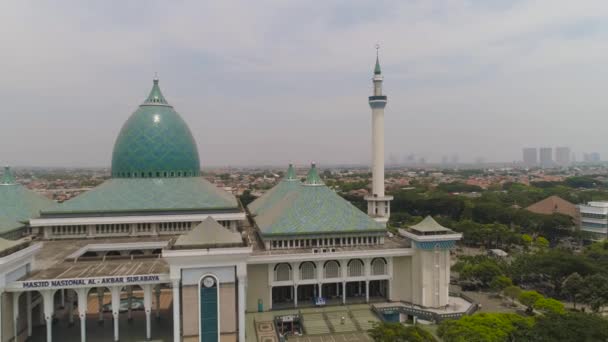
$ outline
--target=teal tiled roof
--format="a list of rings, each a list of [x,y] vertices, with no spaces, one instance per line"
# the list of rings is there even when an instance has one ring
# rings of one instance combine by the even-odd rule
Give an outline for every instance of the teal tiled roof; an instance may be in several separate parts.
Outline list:
[[[162,94],[158,85],[158,80],[154,80],[154,85],[147,99],[129,118],[123,126],[115,142],[112,158],[112,178],[147,178],[188,177],[200,175],[200,162],[196,143],[186,123],[176,111],[168,103]]]
[[[295,191],[301,188],[301,184],[296,175],[293,166],[290,164],[285,178],[281,180],[278,184],[266,192],[261,196],[248,205],[248,209],[252,216],[258,215],[267,209],[272,207],[284,198],[289,192]]]
[[[55,205],[53,201],[22,186],[14,182],[14,178],[11,172],[7,177],[5,169],[5,173],[0,184],[0,234],[6,233],[24,226],[29,219],[38,217],[41,210]]]
[[[299,185],[297,189],[287,192],[280,200],[276,201],[269,207],[259,213],[254,219],[261,232],[262,236],[268,237],[273,236],[310,234],[339,233],[385,232],[385,228],[330,189],[324,185],[316,186]]]
[[[50,209],[43,211],[43,215],[88,213],[89,214],[165,211],[189,211],[222,210],[227,209],[238,210],[238,203],[233,195],[217,187],[201,177],[188,177],[184,178],[160,178],[124,179],[118,178],[109,180],[97,187]]]
[[[209,216],[189,232],[178,237],[174,245],[176,248],[195,248],[218,247],[238,246],[243,244],[243,240],[240,233],[230,231],[229,229],[224,227],[212,218]]]
[[[426,233],[433,232],[446,232],[451,230],[447,228],[440,225],[434,218],[429,215],[430,216],[427,216],[421,221],[415,225],[411,226],[410,228],[420,232]]]

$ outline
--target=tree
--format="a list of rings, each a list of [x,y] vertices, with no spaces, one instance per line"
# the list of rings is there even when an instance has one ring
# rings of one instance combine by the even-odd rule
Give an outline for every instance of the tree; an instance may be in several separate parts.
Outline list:
[[[582,277],[576,272],[574,272],[565,279],[562,288],[562,294],[568,297],[573,303],[575,310],[576,306],[577,299],[580,295],[582,289],[584,285]]]
[[[543,252],[521,255],[512,262],[509,271],[510,277],[519,283],[538,284],[549,282],[553,286],[554,294],[561,294],[561,287],[566,277],[575,272],[577,272],[583,276],[595,273],[598,269],[591,261],[583,255],[576,255],[569,251],[558,249],[550,249]]]
[[[602,307],[608,305],[608,277],[604,275],[600,274],[595,274],[585,278],[583,287],[581,293],[581,302],[587,304],[591,307],[594,312],[599,312]]]
[[[478,313],[470,316],[464,316],[457,320],[447,320],[442,322],[439,327],[438,333],[444,342],[503,342],[510,341],[512,336],[515,331],[523,329],[528,329],[532,323],[532,319],[523,317],[519,315],[510,313]]]
[[[564,304],[559,301],[552,298],[539,298],[534,305],[534,308],[544,313],[548,313],[561,314],[565,313]]]
[[[241,196],[240,195],[240,200],[243,206],[246,206],[256,199],[256,197],[252,195],[250,190],[244,190]]]
[[[527,234],[523,234],[521,237],[522,241],[522,243],[526,249],[530,246],[533,240],[531,236]]]
[[[390,323],[380,322],[374,324],[372,328],[368,332],[373,341],[378,342],[437,342],[436,338],[431,333],[419,326],[405,326],[400,323]]]
[[[506,297],[510,298],[513,303],[520,295],[522,291],[519,287],[515,286],[509,286],[503,289],[503,293]]]
[[[546,342],[599,341],[608,341],[608,321],[594,314],[588,314],[577,312],[570,312],[562,315],[552,314],[538,316],[534,325],[528,329],[522,329],[516,332],[513,341]]]
[[[491,288],[498,292],[502,291],[504,289],[513,285],[512,281],[509,277],[502,275],[498,275],[493,278],[490,285]]]
[[[549,247],[549,241],[543,237],[541,236],[540,236],[535,239],[535,243],[536,247],[543,249],[544,249]]]
[[[542,299],[544,297],[536,291],[532,290],[529,291],[522,291],[519,296],[518,299],[521,303],[527,307],[530,312],[534,307],[538,300]]]

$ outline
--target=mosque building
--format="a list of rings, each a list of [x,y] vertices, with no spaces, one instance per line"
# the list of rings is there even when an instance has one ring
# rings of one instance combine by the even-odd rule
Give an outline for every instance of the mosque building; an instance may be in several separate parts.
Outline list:
[[[5,168],[0,184],[0,342],[22,341],[40,332],[39,341],[87,340],[107,334],[104,340],[119,341],[126,329],[145,340],[199,341],[203,342],[242,341],[256,332],[246,328],[247,314],[281,309],[379,302],[378,311],[388,308],[421,318],[434,315],[449,306],[450,250],[461,235],[441,226],[430,217],[414,226],[391,233],[387,228],[392,197],[384,193],[384,110],[388,97],[382,93],[383,76],[377,59],[373,79],[374,89],[369,101],[372,112],[372,193],[366,197],[368,212],[362,212],[325,185],[314,162],[303,179],[297,176],[293,165],[289,165],[284,180],[245,207],[231,194],[215,186],[201,177],[197,145],[187,124],[163,95],[156,78],[149,95],[122,127],[114,145],[110,179],[97,187],[59,205],[18,185],[10,169]],[[125,316],[138,322],[126,327],[122,322]],[[134,313],[136,305],[141,305],[141,316]]]

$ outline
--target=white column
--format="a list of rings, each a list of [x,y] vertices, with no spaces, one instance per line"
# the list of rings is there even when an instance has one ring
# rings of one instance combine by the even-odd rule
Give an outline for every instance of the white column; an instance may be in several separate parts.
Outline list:
[[[181,329],[180,306],[180,282],[178,278],[177,280],[173,280],[172,284],[173,290],[172,288],[173,294],[173,315],[174,337],[174,342],[181,342]]]
[[[105,289],[103,287],[99,287],[97,288],[98,300],[98,323],[102,324],[104,320],[103,313],[103,305],[104,293]]]
[[[160,306],[161,288],[161,284],[157,285],[155,289],[156,303],[156,318],[159,319],[160,319]]]
[[[32,336],[32,300],[31,293],[29,290],[26,294],[27,308],[26,307],[27,323],[27,336],[30,337]]]
[[[81,342],[86,342],[86,316],[88,304],[88,294],[89,288],[79,288],[75,290],[77,295],[78,305],[78,313],[80,320],[80,326]]]
[[[3,295],[4,293],[1,289],[0,292],[0,341],[3,341],[4,335],[2,325],[3,320],[2,316],[3,308]]]
[[[114,341],[119,341],[119,318],[120,300],[120,296],[121,288],[116,286],[110,288],[111,294],[111,301],[112,313],[114,325]]]
[[[298,285],[294,285],[294,305],[297,309],[298,303],[298,292],[297,294]]]
[[[149,340],[151,339],[151,321],[152,299],[152,285],[148,284],[147,285],[143,285],[144,297],[144,307],[146,319],[146,339]]]
[[[132,306],[133,288],[132,286],[128,286],[128,321],[131,321],[132,319]]]
[[[245,319],[246,303],[246,295],[247,279],[247,275],[240,274],[238,277],[238,331],[239,329],[238,336],[238,342],[245,342],[245,325],[246,317]]]
[[[319,283],[318,286],[319,288],[318,297],[322,297],[323,296],[322,293],[322,283]]]
[[[19,316],[19,298],[21,294],[21,292],[14,292],[12,293],[13,303],[13,331],[14,341],[18,341],[18,326],[20,317]]]
[[[366,303],[369,303],[369,280],[366,279],[365,282],[366,299]]]
[[[45,320],[46,324],[46,333],[47,337],[46,342],[52,342],[52,321],[54,310],[54,303],[53,299],[55,290],[42,290],[41,293],[43,297],[44,315]]]
[[[343,289],[342,295],[342,299],[344,306],[346,303],[346,281],[343,281],[342,284],[342,291]]]
[[[74,304],[73,291],[69,290],[67,290],[67,296],[68,304],[67,302],[68,314],[68,321],[70,326],[73,326],[74,324],[74,313],[73,315]]]

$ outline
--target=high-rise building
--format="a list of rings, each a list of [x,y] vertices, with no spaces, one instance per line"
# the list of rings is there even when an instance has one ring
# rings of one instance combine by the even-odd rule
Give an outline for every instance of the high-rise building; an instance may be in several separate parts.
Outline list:
[[[549,147],[542,147],[544,148],[540,148],[539,152],[540,160],[540,166],[544,168],[551,167],[554,165],[552,154],[553,149]]]
[[[384,171],[384,109],[387,103],[387,96],[382,94],[383,77],[381,71],[378,54],[375,66],[373,80],[373,95],[369,97],[369,104],[372,110],[372,193],[365,198],[368,204],[368,215],[372,216],[377,222],[386,225],[390,216],[390,201],[394,198],[391,196],[385,196]]]
[[[524,148],[523,151],[523,164],[526,166],[530,167],[537,166],[538,164],[538,153],[536,148]]]
[[[556,150],[556,156],[555,160],[557,165],[562,166],[567,166],[571,163],[570,162],[571,151],[569,147],[557,147]]]
[[[584,153],[583,157],[583,161],[589,163],[594,163],[599,162],[601,161],[600,156],[598,152],[594,152],[590,153]]]

